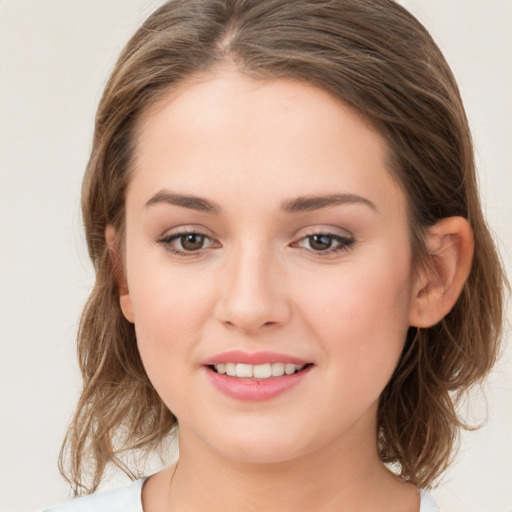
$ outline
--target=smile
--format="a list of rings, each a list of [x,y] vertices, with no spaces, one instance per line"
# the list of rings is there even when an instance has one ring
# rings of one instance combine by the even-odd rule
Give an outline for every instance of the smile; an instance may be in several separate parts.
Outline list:
[[[248,353],[243,351],[231,351],[218,355],[203,362],[202,367],[209,381],[217,391],[231,399],[246,401],[263,401],[275,398],[282,394],[287,394],[293,389],[300,386],[302,382],[308,380],[308,376],[315,365],[311,362],[294,356],[269,352]]]
[[[256,365],[240,363],[220,363],[212,365],[214,371],[221,375],[226,375],[232,377],[258,379],[268,379],[274,377],[281,377],[284,375],[292,375],[302,370],[306,365],[299,365],[291,363],[276,362]]]

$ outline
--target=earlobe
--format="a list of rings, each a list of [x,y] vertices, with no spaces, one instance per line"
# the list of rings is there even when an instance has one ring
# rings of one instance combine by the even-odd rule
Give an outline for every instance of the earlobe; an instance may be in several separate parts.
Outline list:
[[[429,257],[428,262],[419,273],[415,283],[409,321],[410,325],[424,328],[429,327],[437,323],[450,312],[457,300],[470,273],[474,247],[474,242],[472,230],[467,220],[462,217],[450,217],[441,220],[429,229],[426,242],[426,247]]]
[[[130,296],[122,259],[119,253],[118,244],[113,226],[108,225],[105,230],[105,237],[107,244],[110,258],[119,295],[119,303],[124,316],[129,322],[134,323],[134,318],[133,309]]]

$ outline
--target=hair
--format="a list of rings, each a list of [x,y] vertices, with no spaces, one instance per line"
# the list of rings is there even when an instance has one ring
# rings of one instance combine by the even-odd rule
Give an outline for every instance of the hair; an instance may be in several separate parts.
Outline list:
[[[161,7],[149,17],[124,48],[108,82],[98,108],[92,149],[83,184],[82,207],[88,248],[96,273],[96,282],[82,315],[78,336],[79,361],[84,388],[61,452],[60,469],[77,494],[96,490],[107,466],[113,464],[135,477],[122,457],[134,450],[142,454],[158,448],[176,426],[176,419],[163,403],[148,378],[138,352],[134,326],[125,319],[120,309],[116,275],[123,270],[114,266],[105,237],[106,226],[112,226],[122,239],[125,218],[124,203],[136,148],[136,138],[140,117],[174,88],[197,75],[212,72],[226,61],[255,80],[295,79],[323,89],[351,107],[376,128],[386,140],[391,155],[389,168],[407,198],[411,242],[415,263],[425,259],[424,238],[427,228],[443,218],[460,215],[468,220],[474,233],[475,249],[471,272],[454,308],[441,322],[427,329],[410,328],[398,366],[380,398],[378,413],[378,449],[382,462],[394,464],[401,477],[421,487],[430,487],[451,461],[460,428],[466,426],[456,412],[460,397],[489,372],[497,357],[502,323],[505,276],[479,202],[471,135],[456,82],[443,55],[424,27],[405,8],[390,0],[172,0]]]

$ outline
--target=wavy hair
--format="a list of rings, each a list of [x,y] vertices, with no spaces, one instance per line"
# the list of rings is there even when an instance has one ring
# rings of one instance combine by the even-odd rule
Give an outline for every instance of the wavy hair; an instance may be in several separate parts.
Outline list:
[[[162,402],[147,377],[137,349],[134,328],[121,314],[115,276],[123,270],[113,267],[105,237],[105,226],[112,225],[122,238],[126,187],[130,180],[139,118],[172,88],[229,60],[239,71],[257,80],[291,78],[322,88],[360,113],[386,140],[391,154],[390,171],[406,194],[411,243],[416,264],[424,258],[424,236],[427,228],[446,216],[464,216],[474,232],[475,250],[471,273],[453,310],[438,325],[419,331],[411,327],[396,371],[380,397],[378,416],[378,444],[381,461],[395,464],[401,477],[417,485],[428,488],[450,462],[459,429],[464,426],[455,409],[460,396],[488,373],[497,357],[503,310],[504,273],[479,202],[471,137],[457,84],[445,59],[425,28],[405,9],[391,0],[174,0],[166,3],[147,19],[124,48],[108,82],[98,108],[92,149],[83,184],[82,209],[89,253],[96,271],[96,281],[82,316],[78,336],[78,353],[84,388],[61,452],[60,469],[77,494],[96,490],[107,465],[113,464],[132,474],[123,457],[133,450],[150,451],[159,447],[176,425],[176,419]]]

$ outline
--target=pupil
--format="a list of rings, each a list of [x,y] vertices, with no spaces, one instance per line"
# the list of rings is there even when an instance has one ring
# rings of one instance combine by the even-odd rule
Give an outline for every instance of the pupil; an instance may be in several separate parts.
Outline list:
[[[324,250],[330,248],[332,244],[332,238],[328,235],[313,235],[310,242],[312,248],[316,250]]]
[[[191,251],[200,249],[202,247],[204,238],[203,235],[195,234],[186,234],[188,235],[183,235],[181,240],[183,248]]]

